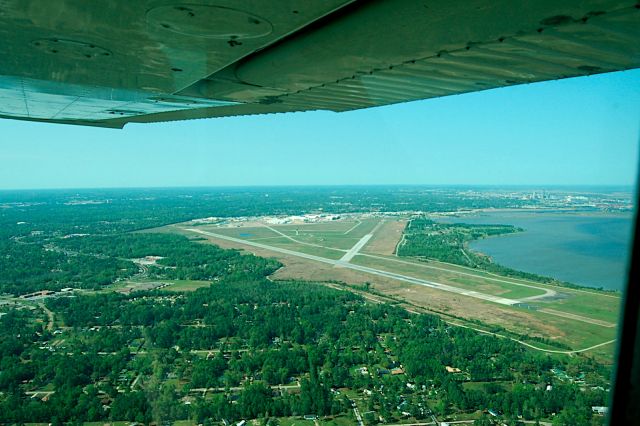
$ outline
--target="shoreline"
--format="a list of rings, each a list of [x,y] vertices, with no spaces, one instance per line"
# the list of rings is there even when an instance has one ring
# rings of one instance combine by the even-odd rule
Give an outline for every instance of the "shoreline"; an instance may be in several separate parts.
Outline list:
[[[572,209],[516,209],[481,209],[465,212],[452,212],[445,214],[429,214],[428,216],[435,220],[451,224],[457,223],[478,224],[475,220],[483,221],[482,224],[509,225],[524,229],[524,231],[509,234],[489,236],[466,242],[463,247],[478,256],[486,257],[490,262],[498,267],[539,277],[542,283],[548,279],[546,284],[560,287],[580,289],[612,294],[621,294],[626,284],[626,280],[619,285],[620,288],[608,288],[604,285],[577,283],[563,278],[556,274],[524,268],[520,265],[516,266],[496,260],[495,255],[481,248],[475,247],[476,243],[489,239],[494,240],[498,237],[509,237],[520,236],[528,230],[522,223],[512,222],[502,217],[498,217],[493,220],[493,216],[508,215],[513,215],[515,219],[523,220],[547,217],[562,217],[605,219],[628,219],[631,224],[633,220],[633,212],[627,211],[588,211]],[[572,256],[580,256],[579,252],[567,252]],[[472,223],[467,222],[468,219],[474,219]]]

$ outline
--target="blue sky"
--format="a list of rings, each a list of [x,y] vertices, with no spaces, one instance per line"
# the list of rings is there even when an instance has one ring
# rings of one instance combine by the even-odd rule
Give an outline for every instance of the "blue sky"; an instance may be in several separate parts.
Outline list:
[[[177,186],[385,184],[564,185],[634,185],[637,173],[640,114],[640,69],[618,73],[520,86],[344,113],[314,112],[126,126],[123,130],[117,130],[0,120],[0,189]]]

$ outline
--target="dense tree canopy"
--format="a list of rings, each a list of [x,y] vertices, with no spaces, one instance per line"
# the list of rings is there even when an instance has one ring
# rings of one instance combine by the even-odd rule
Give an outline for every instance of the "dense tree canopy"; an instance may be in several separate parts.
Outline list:
[[[371,389],[370,407],[386,418],[400,417],[411,407],[412,416],[423,419],[431,411],[443,416],[451,413],[493,409],[508,417],[547,418],[554,413],[592,420],[591,405],[605,405],[606,392],[592,385],[557,381],[550,372],[552,368],[572,369],[561,361],[531,352],[512,341],[479,334],[471,330],[449,326],[433,315],[410,315],[403,309],[386,304],[373,304],[352,293],[306,282],[277,282],[248,277],[243,280],[228,278],[189,294],[151,292],[126,295],[112,293],[48,299],[47,305],[69,328],[63,332],[66,344],[52,352],[38,348],[53,339],[27,312],[17,311],[0,319],[2,368],[0,372],[0,418],[10,421],[47,421],[55,416],[62,421],[116,420],[145,421],[196,417],[198,421],[312,414],[325,415],[348,413],[352,404],[334,389]],[[608,373],[586,359],[578,362],[575,371],[600,377]],[[45,387],[55,391],[47,401],[29,398],[23,391]],[[204,388],[218,389],[204,399],[195,390]],[[12,337],[16,326],[23,330],[20,338]],[[485,383],[479,387],[467,387],[465,383]],[[393,375],[388,371],[400,368],[403,374]],[[448,372],[446,366],[455,367],[459,373]],[[180,402],[187,396],[193,404]]]

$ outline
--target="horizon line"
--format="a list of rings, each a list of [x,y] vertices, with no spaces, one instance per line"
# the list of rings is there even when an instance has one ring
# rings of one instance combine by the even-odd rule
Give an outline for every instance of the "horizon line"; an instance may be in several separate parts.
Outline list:
[[[277,188],[332,188],[397,187],[452,188],[485,188],[508,189],[572,189],[595,188],[617,188],[632,191],[636,188],[637,184],[601,183],[569,184],[560,183],[554,184],[540,184],[536,183],[528,184],[460,183],[437,184],[433,183],[374,183],[368,184],[357,183],[337,184],[333,183],[323,184],[295,184],[243,184],[235,185],[231,184],[225,185],[178,185],[156,186],[116,186],[74,187],[46,187],[14,188],[0,188],[0,192],[43,191],[64,191],[113,190],[156,190],[179,189],[206,189]]]

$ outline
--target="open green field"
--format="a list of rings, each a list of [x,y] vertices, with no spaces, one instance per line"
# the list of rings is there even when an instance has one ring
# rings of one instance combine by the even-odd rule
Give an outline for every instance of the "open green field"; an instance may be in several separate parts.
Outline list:
[[[164,290],[169,291],[179,292],[188,291],[194,291],[200,288],[207,287],[211,285],[210,281],[184,280],[170,280],[172,281],[163,280],[163,282],[169,282],[172,284],[164,288]]]
[[[605,327],[548,314],[544,312],[536,311],[531,311],[532,315],[559,329],[564,331],[565,335],[561,338],[573,348],[580,349],[599,344],[616,338],[617,334],[616,327]]]
[[[267,227],[225,227],[205,226],[201,226],[200,229],[233,237],[252,240],[268,238],[278,238],[282,236]]]
[[[565,292],[571,297],[550,302],[538,301],[533,305],[543,308],[547,307],[565,312],[571,313],[609,322],[617,322],[619,318],[621,298],[617,296],[599,295],[591,293],[583,293],[575,292]]]
[[[336,247],[336,244],[330,245],[326,244],[322,237],[314,236],[310,237],[300,236],[289,237],[268,228],[257,227],[237,228],[201,227],[203,231],[224,235],[244,240],[253,241],[272,246],[323,257],[334,260],[340,259],[344,255],[345,251],[359,240],[342,235],[341,237],[333,237],[333,242],[342,239],[347,241],[343,248]],[[296,231],[290,231],[294,236]]]
[[[215,226],[200,226],[202,230],[237,238],[260,242],[286,248],[290,248],[291,244],[287,243],[286,247],[282,245],[284,239],[290,238],[293,243],[297,242],[302,246],[320,246],[326,248],[340,250],[348,250],[364,236],[372,231],[380,223],[380,218],[367,218],[362,220],[339,220],[327,222],[277,225],[264,224],[260,226],[221,227]]]
[[[279,225],[270,227],[275,230],[300,241],[321,245],[329,247],[348,250],[364,236],[372,231],[380,222],[380,218],[367,218],[356,221],[334,221],[326,223],[295,225]]]
[[[283,426],[314,426],[314,422],[311,420],[305,420],[304,418],[298,417],[287,417],[283,418],[279,418],[280,425]]]
[[[615,323],[618,319],[621,299],[619,295],[615,293],[556,286],[507,277],[501,277],[497,275],[445,263],[428,261],[413,261],[409,258],[400,259],[390,256],[383,256],[371,257],[364,255],[358,255],[351,262],[365,266],[376,267],[392,271],[486,293],[514,299],[520,299],[544,294],[546,290],[557,292],[559,296],[528,302],[533,306],[541,308],[549,308],[608,322]]]
[[[604,327],[561,317],[537,311],[529,311],[528,313],[533,319],[542,321],[555,332],[545,335],[528,329],[528,324],[522,324],[497,333],[502,335],[524,341],[540,349],[548,350],[552,353],[560,353],[570,349],[559,347],[551,342],[556,342],[567,346],[575,350],[581,350],[597,346],[599,346],[588,350],[589,355],[600,359],[605,362],[610,362],[616,347],[615,344],[607,343],[615,339],[617,335],[616,327]],[[518,335],[521,333],[528,333],[534,336],[549,339],[549,343]],[[487,326],[468,325],[475,329],[493,332]],[[519,308],[509,307],[515,314]],[[455,320],[450,323],[465,325]]]
[[[412,265],[405,263],[401,263],[362,255],[358,255],[352,261],[352,263],[375,268],[432,281],[457,287],[503,297],[517,299],[534,296],[543,295],[545,292],[539,289],[517,285],[509,284],[505,282],[498,282],[487,280],[480,276],[459,275],[454,272],[449,272],[425,268],[419,264]]]
[[[330,233],[326,232],[314,233],[306,231],[292,231],[288,229],[283,231],[279,229],[278,231],[290,238],[291,238],[301,243],[317,245],[342,250],[348,250],[355,244],[356,244],[361,237],[354,237],[349,234],[346,235],[342,233]]]
[[[293,224],[271,225],[274,228],[286,233],[287,230],[294,233],[297,228],[300,232],[323,233],[334,233],[346,235],[359,236],[365,235],[368,232],[376,225],[379,219],[377,218],[371,218],[353,219],[352,218],[323,222],[311,223]]]
[[[300,224],[274,225],[271,227],[286,234],[298,232],[319,235],[327,235],[331,234],[347,236],[355,238],[360,238],[370,232],[380,222],[380,218],[365,218],[356,220],[336,220],[329,222],[310,223]]]
[[[357,243],[360,238],[355,238],[339,234],[329,234],[325,233],[321,234],[313,234],[300,232],[299,234],[291,233],[288,235],[292,238],[303,243],[319,245],[336,249],[347,250]]]
[[[290,240],[284,237],[281,237],[276,239],[264,241],[258,241],[261,243],[302,253],[309,254],[335,260],[339,259],[344,255],[345,251],[338,249],[328,248],[320,246],[301,244]]]

